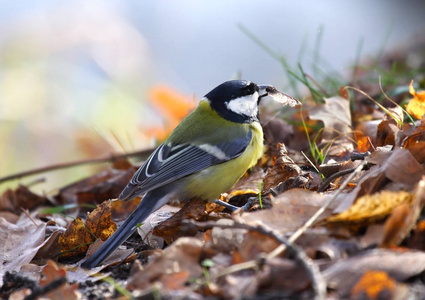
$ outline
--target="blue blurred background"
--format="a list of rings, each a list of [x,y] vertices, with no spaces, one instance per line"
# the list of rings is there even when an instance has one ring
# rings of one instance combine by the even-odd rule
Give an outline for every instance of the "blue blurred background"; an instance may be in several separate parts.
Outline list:
[[[313,67],[320,67],[322,71],[343,78],[351,74],[350,67],[359,55],[363,59],[375,57],[381,53],[401,49],[416,39],[423,39],[425,24],[423,1],[386,1],[382,0],[334,1],[329,0],[281,1],[220,0],[210,1],[189,0],[101,1],[0,1],[0,177],[22,171],[56,163],[102,156],[112,152],[132,151],[153,146],[156,138],[144,133],[144,127],[162,126],[167,122],[156,107],[149,102],[152,88],[159,86],[168,88],[192,101],[201,97],[218,84],[231,78],[240,77],[259,83],[269,83],[286,90],[288,81],[282,66],[265,48],[282,57],[295,68],[300,61],[308,73]],[[98,170],[86,167],[23,179],[12,183],[27,183],[40,177],[47,178],[47,183],[37,186],[44,191],[49,191],[66,183],[89,175]],[[10,184],[0,186],[1,193]]]

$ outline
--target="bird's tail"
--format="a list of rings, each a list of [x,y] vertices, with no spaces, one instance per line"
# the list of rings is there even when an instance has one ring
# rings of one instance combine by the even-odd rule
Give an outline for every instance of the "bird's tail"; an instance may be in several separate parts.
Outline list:
[[[81,264],[81,267],[90,269],[97,266],[104,260],[117,248],[135,231],[137,224],[142,223],[149,215],[160,207],[165,204],[163,199],[155,197],[154,193],[148,192],[143,198],[136,209],[124,222],[104,244],[91,256],[87,260]]]

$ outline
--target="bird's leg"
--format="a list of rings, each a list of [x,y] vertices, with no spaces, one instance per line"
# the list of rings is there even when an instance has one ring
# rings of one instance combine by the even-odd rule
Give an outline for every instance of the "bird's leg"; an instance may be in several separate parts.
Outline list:
[[[213,202],[224,207],[232,211],[233,212],[241,208],[239,207],[238,207],[223,201],[218,199],[217,199]]]
[[[218,199],[217,199],[213,202],[224,207],[232,211],[233,212],[239,209],[241,209],[244,211],[249,211],[250,208],[252,203],[255,198],[256,197],[253,197],[249,198],[246,204],[241,207],[238,207],[223,201]]]

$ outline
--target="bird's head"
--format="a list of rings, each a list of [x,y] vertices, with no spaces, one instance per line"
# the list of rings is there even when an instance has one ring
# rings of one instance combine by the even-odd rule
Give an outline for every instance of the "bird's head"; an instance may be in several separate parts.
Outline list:
[[[220,115],[227,120],[239,123],[249,123],[254,121],[258,121],[258,116],[259,112],[258,107],[261,99],[266,96],[270,96],[277,101],[292,106],[300,105],[299,101],[279,91],[274,87],[270,85],[258,85],[252,82],[245,80],[231,80],[221,84],[208,93],[203,98],[209,101],[211,107]]]

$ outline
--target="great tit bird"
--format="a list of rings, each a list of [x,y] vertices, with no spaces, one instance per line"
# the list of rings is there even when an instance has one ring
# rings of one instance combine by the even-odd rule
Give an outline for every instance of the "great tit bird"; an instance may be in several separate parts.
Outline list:
[[[196,109],[183,120],[174,130],[167,140],[158,147],[138,170],[118,198],[128,200],[145,193],[137,208],[101,247],[80,266],[87,268],[92,268],[97,266],[132,234],[136,228],[137,224],[141,223],[152,213],[171,200],[186,201],[195,198],[199,198],[209,201],[214,201],[219,195],[232,187],[250,167],[254,166],[263,154],[263,132],[259,120],[259,110],[258,106],[261,98],[268,95],[281,97],[286,95],[281,93],[271,86],[267,85],[258,85],[249,81],[241,80],[233,80],[222,83],[203,97]],[[298,101],[288,96],[287,101]]]

